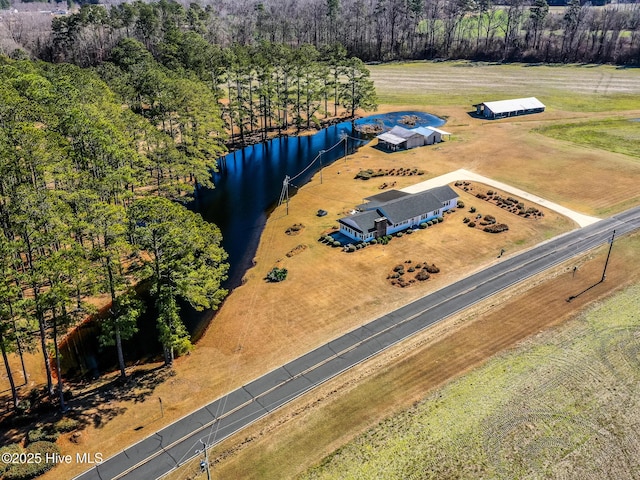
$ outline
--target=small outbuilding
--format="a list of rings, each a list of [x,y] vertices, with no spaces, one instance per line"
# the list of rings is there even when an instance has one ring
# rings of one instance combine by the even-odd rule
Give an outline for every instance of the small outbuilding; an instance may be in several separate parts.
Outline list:
[[[392,151],[403,149],[409,149],[425,145],[424,144],[424,137],[420,134],[414,131],[399,126],[395,126],[389,131],[377,136],[379,145],[384,147]]]
[[[434,127],[419,127],[411,130],[422,135],[424,140],[424,145],[431,145],[437,143],[443,142],[443,135],[451,135],[451,133],[445,131]]]
[[[534,97],[523,98],[488,102],[484,102],[479,104],[475,104],[477,114],[486,118],[493,119],[544,112],[545,108],[544,104]]]

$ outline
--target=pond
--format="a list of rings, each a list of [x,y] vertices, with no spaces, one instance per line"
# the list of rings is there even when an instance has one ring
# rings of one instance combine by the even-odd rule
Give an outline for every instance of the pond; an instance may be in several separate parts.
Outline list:
[[[253,145],[227,155],[218,161],[218,171],[213,174],[215,188],[211,190],[200,190],[191,206],[193,210],[199,212],[206,220],[219,226],[223,236],[223,246],[229,255],[230,270],[226,288],[231,289],[239,285],[245,272],[250,268],[269,212],[276,206],[282,192],[285,175],[294,177],[305,169],[314,160],[321,150],[327,151],[322,156],[322,165],[326,166],[345,155],[344,141],[333,149],[346,135],[348,152],[352,152],[370,140],[361,138],[355,129],[357,125],[382,123],[387,129],[399,124],[405,116],[416,116],[415,126],[442,126],[445,120],[423,112],[394,112],[385,114],[375,115],[333,125],[313,135],[296,137],[281,137],[261,144]],[[292,182],[297,186],[303,185],[319,170],[319,161]]]
[[[322,155],[322,165],[326,166],[345,155],[345,135],[347,139],[347,150],[349,154],[369,141],[358,133],[356,126],[381,123],[388,129],[401,123],[403,117],[415,116],[415,126],[442,126],[445,120],[422,112],[396,112],[366,117],[333,125],[313,135],[294,137],[280,137],[261,144],[253,145],[229,154],[218,160],[218,171],[213,173],[214,189],[200,189],[189,207],[220,227],[223,237],[223,247],[229,255],[230,271],[224,287],[230,290],[241,284],[242,278],[252,263],[267,217],[279,201],[285,175],[295,178],[294,185],[299,187],[308,182],[321,166],[319,161],[311,165],[321,150],[327,151]],[[101,372],[115,367],[115,347],[99,347],[97,339],[98,329],[96,322],[90,321],[80,326],[61,347],[63,354],[63,370],[75,376],[96,376]],[[157,336],[154,304],[147,298],[147,308],[143,319],[139,323],[139,332],[131,340],[124,342],[125,360],[153,358],[161,351]],[[184,303],[181,307],[184,321],[194,340],[200,336],[213,317],[213,311],[197,312]]]

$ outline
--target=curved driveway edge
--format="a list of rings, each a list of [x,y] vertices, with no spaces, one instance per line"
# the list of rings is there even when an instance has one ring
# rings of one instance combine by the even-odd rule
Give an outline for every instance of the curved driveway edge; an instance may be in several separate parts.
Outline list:
[[[585,215],[574,211],[565,207],[504,183],[492,179],[469,171],[464,169],[454,171],[402,189],[401,191],[409,193],[416,193],[436,187],[446,185],[453,182],[466,180],[479,182],[515,195],[561,214],[575,221],[581,227],[587,226],[599,221],[599,218]]]

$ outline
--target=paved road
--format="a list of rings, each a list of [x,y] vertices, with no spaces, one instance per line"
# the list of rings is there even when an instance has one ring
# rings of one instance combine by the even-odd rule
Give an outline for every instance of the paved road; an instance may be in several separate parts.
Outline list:
[[[158,478],[195,456],[195,450],[202,447],[201,441],[211,444],[218,442],[331,378],[416,333],[514,284],[608,241],[615,229],[618,236],[640,228],[640,206],[615,216],[555,238],[529,250],[509,258],[396,310],[348,333],[259,378],[179,420],[79,476],[78,480],[112,479],[145,480]]]

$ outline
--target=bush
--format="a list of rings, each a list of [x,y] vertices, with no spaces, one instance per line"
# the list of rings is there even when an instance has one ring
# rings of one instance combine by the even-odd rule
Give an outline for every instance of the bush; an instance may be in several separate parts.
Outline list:
[[[396,235],[399,239],[401,237],[403,236],[403,232],[397,232]]]
[[[421,229],[426,229],[428,226],[429,225],[425,222],[421,223],[419,225],[420,230]]]
[[[490,190],[488,191],[487,192],[487,196],[493,196],[494,194],[495,193],[491,190]]]
[[[55,431],[52,425],[45,426],[30,430],[27,435],[27,440],[29,444],[40,441],[55,442],[59,436],[59,433]]]
[[[425,270],[422,270],[416,274],[415,278],[420,281],[424,281],[430,278],[430,274]]]
[[[274,267],[267,275],[266,279],[270,282],[280,282],[285,280],[286,278],[288,273],[287,269],[283,268]]]
[[[65,433],[70,432],[77,429],[80,425],[78,421],[74,419],[70,418],[63,418],[54,424],[54,430],[59,433]]]
[[[467,226],[471,228],[474,228],[476,225],[476,223],[472,221],[471,220],[468,224],[467,222]]]
[[[476,208],[472,206],[469,211],[470,213],[474,213],[476,212]]]
[[[25,451],[19,453],[38,454],[34,458],[41,457],[42,463],[14,463],[8,466],[2,476],[3,480],[29,480],[35,478],[55,466],[55,462],[46,463],[47,453],[51,456],[60,452],[58,447],[53,443],[45,441],[40,441],[30,444]]]
[[[393,269],[393,271],[398,272],[402,270],[404,270],[404,265],[400,264],[397,264]]]
[[[483,231],[490,233],[499,233],[505,231],[509,229],[508,225],[504,224],[493,224],[488,226],[484,227]]]
[[[440,271],[440,269],[434,264],[430,265],[425,267],[425,268],[428,273],[432,274],[439,273]]]
[[[444,220],[445,219],[441,216],[439,217],[438,217],[434,220],[438,223],[442,223]]]
[[[348,244],[345,248],[345,251],[351,253],[356,251],[356,247],[352,244]]]
[[[412,273],[413,272],[415,271],[415,268],[412,266],[408,268],[408,272]]]
[[[340,247],[341,245],[341,243],[339,241],[335,240],[332,242],[332,246],[335,247]]]
[[[379,241],[375,238],[374,237],[371,241],[370,239],[370,243],[373,244],[377,244],[378,242]]]
[[[464,202],[460,200],[458,200],[457,203],[457,208],[464,208],[465,206]]]
[[[466,217],[463,219],[463,223],[467,223],[471,220],[467,217]]]
[[[355,177],[355,179],[369,180],[372,176],[374,172],[372,172],[374,171],[369,169],[367,170],[362,170],[357,173]]]
[[[5,471],[9,469],[12,465],[12,463],[6,463],[2,461],[2,454],[18,454],[22,452],[22,447],[18,444],[11,444],[6,446],[0,447],[0,476],[1,478]]]
[[[411,234],[413,233],[413,229],[411,228],[407,230],[406,233],[407,234]]]
[[[490,215],[485,215],[484,217],[484,221],[485,221],[489,224],[491,224],[496,223],[496,219],[494,216]]]

